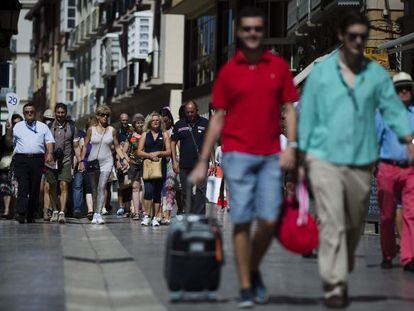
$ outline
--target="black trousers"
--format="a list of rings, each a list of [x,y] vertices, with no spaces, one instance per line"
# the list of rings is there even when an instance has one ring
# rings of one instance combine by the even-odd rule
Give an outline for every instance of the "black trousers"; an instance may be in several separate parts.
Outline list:
[[[17,208],[17,213],[26,215],[27,219],[32,219],[35,217],[35,213],[38,209],[39,201],[40,186],[44,165],[44,155],[28,156],[29,155],[16,154],[13,160],[16,176],[18,183]]]
[[[205,215],[206,211],[206,190],[207,184],[205,179],[202,185],[198,186],[197,187],[195,195],[192,195],[192,202],[190,202],[190,214]],[[188,189],[187,182],[188,175],[191,173],[192,169],[186,169],[180,168],[180,180],[182,185],[184,205],[184,209],[187,213],[187,199],[186,197],[187,191],[192,191],[192,189]]]

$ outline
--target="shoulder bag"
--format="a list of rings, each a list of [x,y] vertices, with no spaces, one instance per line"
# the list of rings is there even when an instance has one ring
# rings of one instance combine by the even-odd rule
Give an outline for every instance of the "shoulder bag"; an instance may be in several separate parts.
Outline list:
[[[145,180],[149,180],[160,179],[163,177],[162,172],[162,160],[157,161],[153,161],[150,159],[144,159],[143,164],[143,179]]]
[[[88,161],[86,170],[91,173],[94,172],[100,171],[100,166],[98,158],[102,143],[104,137],[107,129],[106,128],[102,136],[99,146],[97,154],[96,159],[91,161]]]

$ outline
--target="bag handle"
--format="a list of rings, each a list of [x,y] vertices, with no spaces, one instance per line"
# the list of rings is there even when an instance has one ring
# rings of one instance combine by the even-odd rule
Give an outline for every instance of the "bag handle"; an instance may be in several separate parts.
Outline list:
[[[104,137],[108,128],[105,128],[105,130],[101,138],[101,139],[98,150],[96,158],[96,160],[98,159],[102,143]],[[94,129],[97,131],[97,128]]]
[[[307,224],[308,220],[309,206],[309,194],[306,186],[303,182],[299,182],[297,186],[296,187],[296,194],[299,204],[299,213],[297,221],[297,225],[300,226],[304,224]]]
[[[194,145],[197,152],[198,156],[200,156],[200,152],[193,133],[193,128],[189,123],[188,125],[190,128],[190,134]]]

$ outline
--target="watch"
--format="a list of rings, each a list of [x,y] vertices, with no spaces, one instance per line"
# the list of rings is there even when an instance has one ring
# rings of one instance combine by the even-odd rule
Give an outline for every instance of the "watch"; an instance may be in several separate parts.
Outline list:
[[[298,148],[298,144],[297,141],[288,141],[287,144],[287,146],[292,148],[296,149]]]

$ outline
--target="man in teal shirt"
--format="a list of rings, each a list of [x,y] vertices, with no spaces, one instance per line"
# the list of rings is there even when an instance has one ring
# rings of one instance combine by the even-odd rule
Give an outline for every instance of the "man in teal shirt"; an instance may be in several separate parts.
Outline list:
[[[357,12],[352,11],[343,17],[338,34],[343,47],[324,61],[316,65],[307,80],[301,101],[301,109],[299,127],[299,147],[306,155],[306,165],[314,193],[320,225],[319,269],[325,292],[325,303],[327,307],[338,308],[348,305],[347,288],[347,276],[354,268],[354,255],[362,230],[369,199],[371,171],[378,155],[378,147],[376,138],[375,111],[379,109],[385,121],[401,140],[407,143],[408,156],[411,162],[414,158],[414,147],[406,110],[397,95],[388,73],[376,63],[365,58],[363,52],[368,35],[369,23],[366,17]]]

